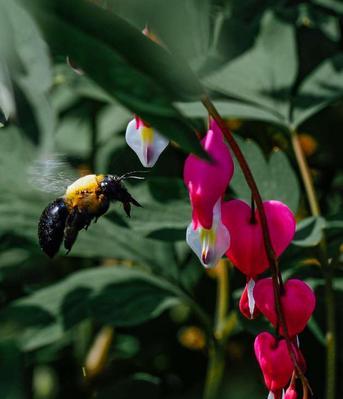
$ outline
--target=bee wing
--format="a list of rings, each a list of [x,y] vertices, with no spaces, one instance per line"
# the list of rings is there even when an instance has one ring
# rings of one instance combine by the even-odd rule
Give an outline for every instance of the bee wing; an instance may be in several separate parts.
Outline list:
[[[77,175],[73,170],[68,162],[60,155],[54,154],[53,156],[49,155],[36,160],[34,162],[28,169],[28,179],[29,183],[33,188],[42,192],[57,194],[62,194],[71,183],[77,179]]]

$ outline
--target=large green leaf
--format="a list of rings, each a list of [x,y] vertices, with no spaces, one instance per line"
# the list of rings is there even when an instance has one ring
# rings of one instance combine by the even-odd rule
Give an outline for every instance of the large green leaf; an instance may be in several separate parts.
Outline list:
[[[48,42],[58,54],[68,55],[101,87],[125,106],[155,127],[163,134],[179,143],[184,150],[203,155],[200,145],[192,129],[188,123],[172,105],[171,98],[199,98],[202,93],[202,88],[190,70],[182,63],[175,59],[166,51],[151,41],[123,20],[88,3],[80,0],[73,2],[51,0],[47,1],[35,0],[32,4],[36,5],[34,14]]]
[[[297,226],[297,230],[293,241],[291,242],[294,244],[301,247],[310,247],[318,245],[321,240],[323,236],[323,230],[326,225],[325,219],[322,217],[309,217],[299,222]]]
[[[145,321],[158,316],[163,310],[178,303],[180,299],[178,295],[178,288],[165,281],[143,272],[125,267],[101,268],[78,272],[58,283],[37,291],[33,294],[14,302],[6,309],[0,313],[3,329],[8,325],[22,328],[20,335],[20,343],[24,349],[29,350],[45,345],[61,338],[65,332],[82,320],[89,317],[104,323],[119,326],[129,326],[139,324]]]
[[[1,398],[8,399],[23,399],[27,397],[26,393],[25,395],[23,372],[23,360],[20,352],[13,340],[6,340],[0,343],[0,366],[1,370],[0,381],[0,394]]]
[[[253,121],[266,121],[276,125],[280,125],[280,119],[278,115],[265,108],[249,103],[243,101],[224,99],[212,101],[221,116],[225,118],[236,118]],[[188,102],[186,103],[177,103],[176,105],[186,116],[194,118],[197,117],[207,118],[208,112],[200,102]]]
[[[312,116],[336,100],[343,97],[343,54],[339,54],[324,61],[303,81],[298,90],[293,103],[292,122],[293,127],[295,128]]]
[[[241,149],[250,166],[258,187],[262,196],[263,200],[278,200],[283,202],[290,207],[293,212],[297,211],[299,203],[300,191],[298,181],[294,171],[291,166],[285,154],[281,150],[273,151],[268,161],[265,158],[261,150],[255,143],[249,140],[247,141],[240,139],[238,141]],[[249,202],[251,201],[251,193],[249,188],[246,183],[244,176],[235,159],[235,172],[230,185],[238,197]]]
[[[51,145],[52,137],[55,127],[55,116],[50,105],[47,94],[52,84],[52,71],[47,46],[42,37],[34,21],[28,12],[14,1],[12,2],[2,2],[1,6],[3,7],[2,13],[6,16],[8,25],[6,34],[11,36],[11,46],[12,54],[7,57],[7,67],[11,78],[14,82],[17,106],[16,113],[16,120],[21,126],[33,142],[37,144],[40,140],[46,148]]]
[[[124,18],[141,30],[146,25],[153,31],[172,52],[181,55],[193,67],[197,68],[205,62],[208,56],[208,52],[211,38],[211,19],[215,10],[210,0],[175,0],[171,2],[156,0],[150,0],[142,2],[141,0],[109,0],[107,3],[107,9],[111,9],[118,15]]]
[[[276,116],[280,123],[287,125],[289,114],[289,101],[291,93],[291,88],[295,80],[297,71],[297,64],[294,27],[278,18],[273,12],[269,11],[264,16],[261,22],[261,30],[254,46],[239,57],[228,63],[205,79],[206,85],[211,89],[223,95],[243,100],[254,105],[256,109],[262,108]]]

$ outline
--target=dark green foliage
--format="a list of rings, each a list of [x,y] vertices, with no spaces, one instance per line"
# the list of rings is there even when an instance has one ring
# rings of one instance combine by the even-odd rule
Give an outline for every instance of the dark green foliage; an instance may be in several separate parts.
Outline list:
[[[185,243],[185,230],[191,219],[191,206],[182,179],[183,163],[189,151],[203,156],[198,137],[206,132],[207,112],[200,101],[205,92],[210,95],[222,116],[232,125],[232,118],[241,118],[234,128],[237,140],[251,167],[264,200],[274,199],[285,202],[297,216],[298,226],[293,244],[279,260],[284,277],[302,276],[316,290],[318,306],[301,343],[308,360],[309,378],[318,399],[324,397],[325,298],[323,277],[317,265],[318,244],[325,234],[329,259],[335,266],[335,286],[339,340],[342,336],[342,209],[343,177],[341,152],[343,117],[342,6],[338,1],[316,0],[306,2],[215,0],[179,0],[171,2],[160,0],[48,0],[0,1],[0,397],[5,399],[94,398],[201,398],[207,358],[207,348],[196,351],[181,345],[180,332],[183,328],[196,325],[206,334],[214,316],[216,281],[206,274]],[[44,207],[63,193],[67,185],[82,173],[121,173],[143,169],[134,153],[126,145],[124,135],[126,124],[136,113],[172,141],[145,180],[127,182],[129,191],[144,207],[132,209],[132,217],[128,219],[118,204],[112,204],[109,213],[81,234],[68,257],[61,252],[52,262],[41,253],[37,240],[37,222]],[[270,327],[265,321],[249,322],[240,316],[226,349],[228,365],[220,397],[234,399],[265,398],[261,377],[252,357],[253,334]],[[319,195],[322,217],[311,217],[290,140],[291,129],[309,133],[318,146],[308,159]],[[84,380],[82,368],[93,341],[103,326],[113,326],[114,335],[102,373],[92,380]],[[236,161],[234,175],[226,198],[238,197],[250,202],[250,192]],[[230,275],[230,311],[234,312],[245,280],[235,269]],[[146,23],[161,40],[164,48],[151,41],[141,33]],[[341,341],[338,345],[338,376],[343,370],[343,352]],[[66,56],[85,73],[78,74],[66,64]]]

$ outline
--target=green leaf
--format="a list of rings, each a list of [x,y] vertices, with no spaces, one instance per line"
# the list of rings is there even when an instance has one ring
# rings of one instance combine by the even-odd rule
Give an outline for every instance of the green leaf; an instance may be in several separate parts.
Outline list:
[[[27,397],[25,393],[24,387],[23,372],[23,360],[20,352],[17,346],[12,340],[8,341],[7,340],[0,343],[0,366],[1,370],[0,379],[0,397],[6,399],[23,399]]]
[[[293,127],[296,128],[312,116],[338,99],[343,97],[343,55],[339,54],[324,61],[309,75],[305,79],[300,86],[293,103],[293,110],[291,120]]]
[[[95,320],[116,326],[129,326],[136,325],[156,317],[166,309],[179,303],[178,288],[163,280],[141,271],[124,267],[92,269],[78,272],[58,283],[37,291],[31,295],[13,302],[9,307],[0,313],[0,319],[4,329],[7,323],[19,327],[20,343],[24,350],[30,350],[52,342],[62,337],[64,333],[84,319],[90,317]]]
[[[318,6],[333,12],[340,16],[341,15],[343,15],[343,4],[338,1],[332,0],[311,0],[311,1],[314,5],[318,5]]]
[[[308,327],[316,339],[325,347],[326,345],[326,340],[325,336],[316,320],[315,319],[313,316],[309,321],[307,327],[308,325]]]
[[[214,100],[213,102],[220,115],[225,118],[236,118],[253,121],[267,121],[276,125],[280,125],[280,118],[274,113],[267,109],[265,109],[254,104],[247,103],[243,101],[233,100]],[[177,103],[176,105],[187,117],[194,118],[207,118],[208,112],[200,102],[188,102],[186,103]]]
[[[186,151],[205,156],[194,132],[188,123],[172,105],[171,100],[177,93],[179,98],[185,97],[198,98],[202,93],[201,87],[197,80],[186,66],[173,58],[170,54],[123,20],[87,2],[77,0],[72,3],[65,0],[60,1],[52,0],[47,1],[35,0],[35,16],[49,43],[59,54],[69,55],[90,77],[110,95],[114,97],[125,106],[145,120],[170,139],[175,141]]]
[[[163,237],[163,231],[167,231],[170,236],[170,241],[174,241],[172,234],[176,232],[176,237],[179,241],[180,237],[179,231],[182,231],[182,240],[185,240],[185,231],[191,219],[191,209],[187,192],[181,179],[161,178],[149,178],[146,185],[137,185],[130,190],[134,198],[143,204],[143,207],[135,210],[135,217],[128,220],[128,225],[134,230],[146,236],[164,240],[168,237]],[[163,193],[163,198],[156,198],[156,193]]]
[[[300,192],[297,178],[285,154],[279,150],[273,151],[268,161],[264,157],[263,153],[257,145],[250,140],[245,141],[241,139],[237,138],[241,149],[250,166],[263,200],[278,200],[288,205],[293,212],[297,211],[299,203]],[[249,188],[246,183],[244,176],[235,159],[235,172],[230,185],[238,197],[250,203],[251,199],[251,193]]]
[[[323,234],[323,230],[326,225],[325,219],[322,217],[310,217],[301,221],[297,224],[297,228],[295,236],[292,242],[295,245],[302,247],[310,247],[318,245],[322,238]]]
[[[7,34],[11,34],[12,55],[7,61],[7,67],[15,86],[17,107],[16,118],[18,123],[25,131],[30,139],[37,145],[39,141],[43,141],[45,146],[51,145],[52,137],[55,127],[55,116],[48,100],[47,93],[52,84],[52,72],[48,48],[41,35],[34,21],[28,12],[14,1],[12,2],[3,2],[4,10],[5,14],[8,19],[8,23]]]
[[[155,33],[172,53],[179,54],[193,67],[197,69],[205,62],[208,57],[208,53],[211,37],[211,25],[213,13],[213,7],[210,0],[175,0],[171,2],[162,2],[159,0],[151,0],[143,2],[139,0],[108,0],[108,8],[112,7],[116,14],[127,20],[139,29],[148,26],[151,31]]]
[[[273,12],[267,11],[261,22],[261,30],[254,47],[232,61],[228,63],[205,79],[205,84],[211,89],[223,95],[242,100],[253,105],[257,109],[264,109],[275,115],[280,124],[288,125],[290,89],[295,80],[297,71],[297,64],[294,27],[278,18]]]

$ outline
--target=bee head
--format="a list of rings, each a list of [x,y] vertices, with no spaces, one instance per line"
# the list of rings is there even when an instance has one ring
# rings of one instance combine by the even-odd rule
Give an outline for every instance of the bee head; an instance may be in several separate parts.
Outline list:
[[[102,193],[109,197],[109,199],[114,200],[120,200],[121,194],[123,191],[127,191],[121,180],[122,180],[119,176],[111,175],[106,175],[102,181],[101,181],[100,185],[102,192]]]
[[[130,216],[131,204],[139,207],[141,206],[130,194],[127,190],[122,181],[128,178],[140,178],[137,176],[132,176],[134,172],[130,172],[121,176],[110,175],[106,175],[102,181],[101,180],[100,186],[102,193],[107,196],[109,200],[114,201],[119,201],[123,203],[125,211],[129,217]]]

